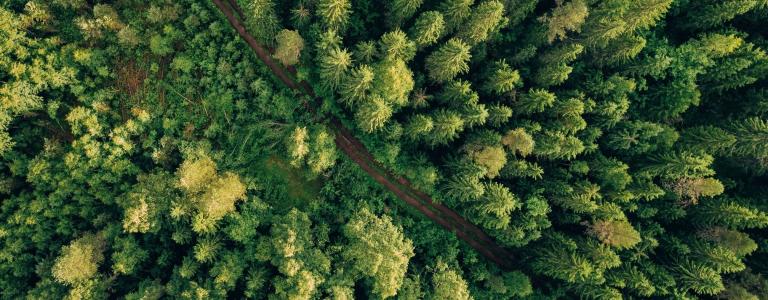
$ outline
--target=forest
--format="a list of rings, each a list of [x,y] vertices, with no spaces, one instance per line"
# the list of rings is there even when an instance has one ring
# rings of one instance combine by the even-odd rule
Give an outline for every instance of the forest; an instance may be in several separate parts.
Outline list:
[[[334,299],[465,299],[680,299],[768,300],[768,0],[1,0],[0,5],[0,299]]]

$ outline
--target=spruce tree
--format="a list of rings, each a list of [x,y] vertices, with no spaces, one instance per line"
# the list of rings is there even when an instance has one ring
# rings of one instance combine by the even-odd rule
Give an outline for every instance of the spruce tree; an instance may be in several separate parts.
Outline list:
[[[559,5],[549,13],[539,18],[539,21],[546,24],[547,28],[546,37],[549,43],[564,39],[568,31],[575,32],[579,32],[580,27],[584,22],[588,14],[589,14],[587,4],[584,0],[572,0],[572,1]]]
[[[416,43],[417,46],[421,48],[429,46],[437,42],[445,33],[445,23],[442,13],[435,11],[425,11],[415,21],[409,32],[411,37]]]
[[[388,22],[395,27],[399,25],[404,21],[408,19],[414,15],[419,7],[422,5],[423,0],[394,0],[389,2],[387,6],[388,18]]]
[[[318,64],[318,74],[322,82],[323,86],[330,90],[336,90],[349,70],[352,64],[352,59],[350,54],[344,49],[334,48],[325,53],[321,53]]]
[[[317,12],[326,28],[334,30],[342,30],[346,27],[352,8],[349,0],[318,0],[317,7]]]
[[[470,45],[475,45],[487,40],[492,33],[498,28],[503,19],[504,10],[504,6],[501,2],[493,0],[480,3],[473,9],[471,14],[463,25],[460,26],[455,36]]]
[[[344,103],[351,107],[365,99],[373,86],[374,77],[374,71],[370,66],[364,65],[360,65],[354,69],[344,77],[339,87],[340,100]]]
[[[439,10],[443,15],[445,19],[446,25],[446,32],[453,32],[457,28],[463,24],[465,20],[469,17],[472,11],[471,7],[474,3],[474,0],[442,0],[439,6]]]
[[[454,38],[448,41],[433,52],[426,58],[425,63],[430,79],[436,82],[443,82],[451,80],[458,75],[469,71],[469,67],[468,63],[471,56],[468,45],[458,39]]]

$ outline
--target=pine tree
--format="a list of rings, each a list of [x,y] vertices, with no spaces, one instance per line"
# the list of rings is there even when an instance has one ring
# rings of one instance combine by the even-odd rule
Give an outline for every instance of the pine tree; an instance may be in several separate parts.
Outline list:
[[[418,114],[410,117],[404,128],[405,134],[412,139],[416,139],[420,138],[424,135],[428,134],[433,129],[433,123],[432,118],[426,115]]]
[[[363,63],[369,63],[373,62],[373,59],[378,56],[378,49],[375,42],[371,41],[363,41],[356,44],[353,55],[354,55],[354,59],[358,62]]]
[[[351,55],[345,50],[337,48],[334,48],[325,53],[320,54],[318,66],[318,72],[323,86],[330,90],[334,90],[338,87],[350,68],[352,63]]]
[[[405,33],[398,29],[383,34],[380,40],[381,52],[387,57],[391,59],[400,59],[406,61],[411,60],[415,54],[415,44],[413,41],[409,40]]]
[[[642,50],[646,45],[646,40],[641,36],[630,34],[623,34],[609,41],[604,45],[598,46],[593,57],[595,63],[599,65],[606,65],[611,66],[628,61],[635,58]]]
[[[631,31],[638,30],[643,30],[654,26],[663,16],[669,9],[672,4],[673,0],[640,0],[636,1],[629,1],[629,6],[623,17],[626,23],[627,28]]]
[[[410,31],[410,35],[420,49],[421,48],[429,46],[437,42],[445,33],[445,23],[442,13],[435,11],[425,11],[415,21]]]
[[[458,39],[454,38],[449,40],[428,56],[425,61],[426,66],[430,79],[436,82],[443,82],[451,80],[458,75],[469,71],[469,67],[468,63],[471,56],[469,46]]]
[[[373,86],[374,77],[374,71],[370,66],[364,65],[360,65],[344,77],[339,87],[340,100],[344,103],[351,107],[365,100]]]
[[[692,290],[698,294],[709,295],[714,295],[724,290],[723,282],[719,274],[714,270],[708,267],[687,260],[678,264],[675,268],[676,281],[680,287],[686,290]]]
[[[479,203],[473,203],[473,209],[477,215],[476,219],[486,228],[501,230],[507,228],[510,222],[510,213],[521,206],[514,194],[506,187],[497,183],[486,183],[484,188],[485,192]]]
[[[442,188],[442,193],[448,198],[445,200],[449,200],[461,202],[467,202],[479,199],[485,192],[484,186],[480,183],[477,177],[459,176],[454,175],[446,180]]]
[[[304,41],[297,31],[284,29],[277,33],[275,38],[277,45],[275,51],[274,57],[280,61],[283,65],[288,66],[294,65],[298,63],[301,52],[304,46]]]
[[[465,20],[469,17],[472,11],[471,7],[474,3],[474,0],[443,0],[439,6],[439,10],[443,15],[445,19],[446,25],[446,33],[452,32],[457,28],[463,24]]]
[[[768,157],[768,121],[766,121],[756,117],[752,117],[743,120],[732,122],[728,125],[728,131],[736,137],[736,141],[729,149],[730,154],[734,155],[760,157]]]
[[[685,147],[687,149],[694,151],[704,151],[712,155],[723,154],[736,143],[736,137],[725,130],[712,126],[700,126],[686,129],[682,133],[680,141]]]
[[[473,149],[469,154],[475,164],[484,168],[485,170],[485,177],[490,178],[494,178],[499,175],[499,171],[503,168],[507,161],[505,152],[503,148],[499,146],[484,146],[477,149]]]
[[[518,71],[511,68],[506,62],[502,60],[494,63],[494,67],[488,77],[485,84],[484,88],[498,95],[503,95],[512,91],[517,87],[522,86],[522,80]]]
[[[708,29],[713,28],[731,20],[737,16],[745,13],[756,7],[758,2],[754,0],[735,0],[729,1],[704,0],[693,3],[686,12],[685,17],[681,19],[681,27],[689,29]]]
[[[653,176],[659,176],[663,178],[668,178],[672,179],[684,177],[689,177],[693,178],[713,175],[715,173],[709,167],[713,161],[713,157],[705,154],[699,155],[687,152],[667,152],[650,157],[645,167],[640,170],[643,173]]]
[[[478,104],[468,104],[462,107],[462,118],[464,121],[466,128],[471,128],[480,126],[484,125],[487,121],[489,113],[484,104],[476,103]]]
[[[547,28],[546,36],[549,43],[564,39],[569,31],[578,33],[581,26],[589,13],[587,5],[584,0],[573,0],[567,3],[559,5],[549,13],[539,18],[539,21],[546,24]]]
[[[489,114],[488,118],[488,122],[491,126],[498,127],[504,125],[512,117],[513,113],[512,109],[506,106],[499,104],[495,104],[497,105],[492,105],[488,107]]]
[[[464,122],[460,115],[452,111],[441,109],[433,113],[432,117],[433,121],[433,129],[431,133],[425,137],[431,145],[446,144],[454,140],[464,128]]]
[[[516,113],[521,114],[531,114],[543,112],[546,108],[550,107],[554,104],[556,97],[554,94],[542,89],[531,89],[525,94],[521,96],[516,104],[515,102],[515,109]]]
[[[697,224],[711,226],[721,226],[732,229],[764,228],[768,226],[768,213],[760,210],[743,205],[736,201],[724,197],[720,197],[707,201],[696,206],[692,213],[693,217],[692,220]]]
[[[545,88],[558,85],[563,83],[567,80],[573,69],[573,68],[564,63],[557,64],[547,65],[536,70],[533,81],[537,86]]]
[[[406,20],[413,16],[421,5],[424,0],[394,0],[389,2],[387,6],[388,18],[388,22],[393,26],[391,27],[396,27],[403,23]]]
[[[358,125],[362,129],[368,132],[373,132],[383,127],[393,114],[391,106],[379,97],[375,96],[373,97],[369,97],[365,102],[361,103],[355,115]]]
[[[553,240],[551,245],[546,246],[535,251],[536,255],[531,264],[534,272],[572,283],[585,281],[590,277],[595,270],[586,258],[574,252],[575,247],[567,244],[563,245],[559,241]]]
[[[641,241],[640,234],[634,229],[630,223],[625,220],[601,220],[593,223],[589,226],[588,232],[598,238],[602,242],[613,247],[620,249],[632,248]]]
[[[274,1],[268,0],[248,0],[243,11],[248,13],[245,22],[249,32],[261,43],[267,45],[273,45],[274,41],[274,38],[280,29],[280,24],[275,9]]]
[[[345,28],[351,13],[351,4],[349,0],[318,0],[317,7],[317,12],[326,28],[334,30],[342,30]]]
[[[374,67],[375,74],[372,89],[372,94],[379,96],[389,104],[399,107],[405,106],[408,102],[410,93],[413,89],[415,85],[413,74],[404,61],[400,59],[386,59]]]
[[[497,30],[503,19],[504,15],[504,6],[501,2],[494,0],[482,2],[475,7],[465,23],[459,27],[459,29],[455,36],[470,45],[476,45],[487,40],[492,33]]]

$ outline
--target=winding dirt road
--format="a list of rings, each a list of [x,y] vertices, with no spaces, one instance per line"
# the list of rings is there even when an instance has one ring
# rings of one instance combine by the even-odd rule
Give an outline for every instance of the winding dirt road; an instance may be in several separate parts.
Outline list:
[[[331,117],[329,124],[334,131],[336,145],[352,160],[374,179],[402,200],[447,230],[452,232],[460,239],[503,269],[511,269],[513,265],[513,257],[507,250],[500,246],[479,228],[446,206],[436,203],[426,194],[414,188],[406,179],[394,174],[375,160],[367,149],[338,119]],[[295,80],[292,72],[273,60],[268,50],[257,42],[253,36],[249,34],[240,20],[244,20],[244,15],[234,0],[227,0],[227,4],[220,0],[212,0],[236,31],[254,51],[260,60],[267,65],[277,78],[289,87],[316,99],[317,97],[311,86],[305,81],[299,82]],[[309,109],[314,110],[310,105]]]

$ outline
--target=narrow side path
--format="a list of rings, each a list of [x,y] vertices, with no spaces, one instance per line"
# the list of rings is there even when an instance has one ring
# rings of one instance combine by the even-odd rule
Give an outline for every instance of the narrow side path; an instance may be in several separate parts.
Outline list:
[[[395,175],[375,160],[365,146],[337,119],[331,116],[330,125],[335,133],[335,141],[337,146],[353,161],[357,164],[377,182],[386,188],[402,200],[447,230],[451,231],[460,239],[503,269],[511,269],[513,257],[507,250],[497,244],[486,234],[480,228],[469,222],[457,213],[446,206],[436,203],[426,194],[414,188],[405,178]],[[227,0],[227,4],[221,0],[211,0],[226,17],[228,21],[237,32],[254,51],[259,59],[268,66],[277,78],[292,89],[297,90],[309,96],[313,99],[318,98],[311,86],[306,82],[297,82],[291,72],[272,59],[269,51],[257,42],[253,36],[249,34],[239,19],[235,16],[235,12],[243,19],[243,13],[234,0]]]

